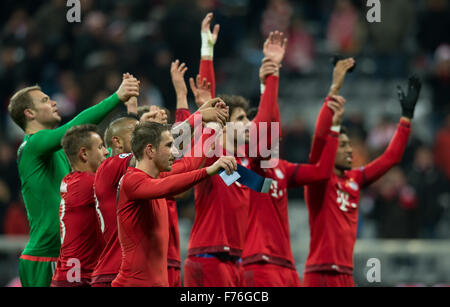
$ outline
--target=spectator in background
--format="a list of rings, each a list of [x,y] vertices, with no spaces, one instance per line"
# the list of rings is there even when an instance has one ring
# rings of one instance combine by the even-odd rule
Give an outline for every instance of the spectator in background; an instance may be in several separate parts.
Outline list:
[[[450,27],[450,21],[449,0],[427,0],[426,3],[427,9],[418,17],[418,31],[417,38],[420,45],[425,52],[431,56],[442,43],[450,44]]]
[[[391,78],[395,77],[400,78],[407,73],[407,64],[405,54],[405,44],[408,37],[408,32],[413,16],[413,10],[410,0],[397,0],[393,1],[383,1],[381,7],[382,22],[368,23],[369,34],[370,36],[369,41],[373,47],[376,54],[377,76],[381,78]]]
[[[267,7],[263,14],[261,25],[261,31],[262,37],[267,37],[272,31],[277,30],[283,33],[288,33],[288,30],[293,13],[293,8],[288,0],[269,0]]]
[[[436,165],[442,169],[446,176],[449,181],[450,179],[450,114],[446,116],[444,127],[437,132],[436,139],[434,149],[434,153],[435,161]]]
[[[378,190],[375,199],[375,204],[374,213],[376,220],[378,233],[377,237],[385,239],[411,239],[419,237],[420,229],[418,203],[417,195],[413,187],[409,186],[405,174],[400,167],[394,168],[381,179],[377,185]]]
[[[393,136],[396,130],[396,125],[391,119],[389,115],[383,115],[378,124],[371,130],[367,140],[367,144],[370,151],[374,153],[375,157],[379,153],[383,151],[389,143]]]
[[[304,22],[300,16],[295,16],[288,31],[288,39],[289,43],[287,46],[285,61],[284,62],[287,70],[296,73],[309,73],[313,68],[314,64],[315,52],[314,39],[307,30]]]
[[[357,9],[353,4],[351,0],[337,0],[328,24],[327,38],[329,46],[332,52],[340,53],[346,55],[354,55],[359,53],[362,49],[365,38],[366,29],[360,19],[360,15]]]
[[[446,115],[450,114],[450,44],[444,44],[439,46],[435,53],[433,69],[429,80],[432,90],[432,100],[433,116],[432,114],[433,127],[436,131],[442,124]],[[449,19],[450,21],[450,14]]]
[[[419,211],[421,231],[421,237],[426,238],[436,238],[436,227],[441,219],[445,206],[445,201],[449,196],[444,194],[450,194],[450,181],[446,179],[442,172],[438,169],[436,167],[433,160],[433,154],[432,150],[426,147],[420,147],[415,153],[415,157],[413,167],[408,173],[408,180],[416,192],[419,207]]]

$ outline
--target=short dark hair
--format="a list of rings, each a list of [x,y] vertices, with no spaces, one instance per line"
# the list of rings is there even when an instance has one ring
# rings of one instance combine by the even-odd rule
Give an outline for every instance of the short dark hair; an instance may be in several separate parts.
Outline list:
[[[82,147],[90,148],[92,146],[91,137],[92,133],[98,133],[97,126],[92,124],[85,125],[75,126],[69,129],[65,134],[61,142],[64,151],[71,165],[73,165],[77,161],[77,157],[79,152]]]
[[[251,121],[255,118],[258,112],[258,108],[254,107],[250,108],[247,112],[247,118]]]
[[[38,85],[34,85],[36,86],[27,87],[20,90],[15,93],[12,97],[8,106],[8,110],[12,119],[21,129],[25,131],[26,127],[26,117],[24,113],[25,110],[34,107],[33,100],[29,93],[32,91],[41,91],[41,89]]]
[[[152,144],[157,150],[159,146],[162,138],[162,133],[165,131],[170,131],[171,127],[172,126],[168,125],[152,122],[145,122],[137,125],[132,134],[131,139],[131,145],[132,151],[137,160],[141,160],[143,157],[143,153],[144,149],[148,144]]]
[[[112,139],[114,136],[118,136],[123,137],[124,129],[125,128],[127,128],[128,123],[139,121],[135,118],[126,116],[127,117],[122,117],[117,119],[110,123],[106,130],[104,134],[104,138],[105,144],[108,147],[112,147]]]
[[[218,97],[222,99],[226,104],[229,108],[229,116],[231,117],[235,109],[240,108],[242,108],[247,114],[247,112],[249,108],[249,102],[248,100],[241,96],[233,95],[219,95]]]
[[[340,134],[344,134],[348,136],[348,130],[346,126],[341,126],[340,130]]]

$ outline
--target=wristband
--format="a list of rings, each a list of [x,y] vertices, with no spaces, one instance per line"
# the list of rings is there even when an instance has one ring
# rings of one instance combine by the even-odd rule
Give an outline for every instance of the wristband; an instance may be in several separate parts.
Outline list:
[[[266,87],[266,85],[262,83],[260,85],[261,94],[264,94]]]
[[[202,42],[201,51],[201,56],[203,57],[207,56],[209,57],[213,57],[214,49],[214,44],[212,39],[212,35],[210,31],[206,32],[201,32],[201,38]]]
[[[339,134],[341,129],[341,126],[339,125],[335,125],[337,126],[332,126],[330,129],[330,130]]]

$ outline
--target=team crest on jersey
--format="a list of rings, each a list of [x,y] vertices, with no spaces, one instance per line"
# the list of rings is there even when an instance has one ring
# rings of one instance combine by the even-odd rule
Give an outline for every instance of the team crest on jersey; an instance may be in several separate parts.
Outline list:
[[[276,170],[275,168],[275,172],[278,178],[280,179],[284,179],[284,175],[282,171],[281,170],[277,168]]]
[[[125,153],[127,154],[123,153],[125,154],[121,154],[120,153],[119,158],[124,159],[130,156],[132,154],[130,153]]]
[[[347,186],[349,186],[352,190],[357,191],[359,190],[359,186],[358,183],[354,182],[356,181],[351,180],[347,182]]]
[[[247,167],[248,167],[249,163],[248,159],[244,158],[241,160],[241,162],[242,166]]]
[[[67,193],[67,184],[64,182],[62,182],[60,188],[60,192],[63,193]]]

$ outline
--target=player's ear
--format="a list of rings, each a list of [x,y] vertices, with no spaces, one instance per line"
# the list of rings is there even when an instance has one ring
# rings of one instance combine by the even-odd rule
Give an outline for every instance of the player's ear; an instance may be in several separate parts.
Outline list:
[[[147,144],[147,146],[145,148],[145,152],[149,158],[153,158],[155,151],[155,149],[152,144]]]
[[[32,109],[28,108],[24,110],[24,114],[26,118],[26,119],[31,120],[35,118],[35,111]]]
[[[121,138],[117,136],[113,136],[111,140],[113,145],[113,147],[114,147],[118,149],[124,148],[123,147],[123,146]]]
[[[79,159],[83,162],[87,162],[88,158],[87,148],[85,147],[81,147],[79,153]]]

